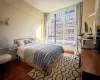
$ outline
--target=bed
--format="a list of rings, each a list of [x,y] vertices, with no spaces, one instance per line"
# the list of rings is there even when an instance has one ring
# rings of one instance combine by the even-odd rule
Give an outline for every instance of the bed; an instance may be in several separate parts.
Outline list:
[[[18,46],[17,54],[20,58],[21,61],[25,62],[31,66],[37,69],[38,70],[42,70],[46,72],[47,72],[51,69],[56,66],[56,65],[62,57],[62,56],[64,52],[63,48],[62,47],[62,46],[50,44],[42,44],[38,43],[36,39],[30,38],[27,38],[23,39],[16,39],[14,40],[14,44],[17,44]]]

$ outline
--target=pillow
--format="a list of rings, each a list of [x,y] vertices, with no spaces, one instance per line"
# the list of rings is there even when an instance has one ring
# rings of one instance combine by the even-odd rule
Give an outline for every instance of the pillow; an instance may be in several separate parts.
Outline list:
[[[18,46],[22,46],[25,45],[24,40],[17,40],[17,44]]]
[[[35,40],[33,39],[31,40],[32,44],[36,44],[39,43]]]
[[[25,45],[32,43],[33,42],[29,39],[30,40],[24,40]]]

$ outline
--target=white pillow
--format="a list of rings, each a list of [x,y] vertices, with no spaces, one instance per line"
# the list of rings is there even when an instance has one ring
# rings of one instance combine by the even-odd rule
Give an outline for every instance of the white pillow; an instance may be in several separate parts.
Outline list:
[[[18,41],[18,46],[24,46],[25,45],[24,40],[18,40],[17,43]]]

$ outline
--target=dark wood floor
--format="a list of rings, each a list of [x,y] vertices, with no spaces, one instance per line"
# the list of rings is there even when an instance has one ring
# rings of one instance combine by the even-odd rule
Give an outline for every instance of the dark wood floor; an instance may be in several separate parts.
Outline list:
[[[5,65],[5,69],[4,70],[6,71],[3,71],[2,76],[0,73],[0,80],[34,80],[32,78],[27,75],[27,73],[33,69],[33,68],[25,63],[21,62],[19,62],[16,60],[13,61],[6,64]],[[94,51],[84,49],[84,51],[83,49],[81,54],[83,55],[81,55],[82,65],[82,69],[83,71],[97,75],[99,75],[100,77],[100,54],[98,53],[92,52]]]
[[[0,80],[34,80],[29,76],[26,74],[33,69],[33,68],[25,63],[21,62],[19,62],[16,60],[13,61],[5,64],[4,71],[2,69],[2,74],[0,76]]]
[[[94,51],[90,50],[83,49],[82,51],[81,58],[82,66],[82,70],[89,73],[100,76],[100,53],[92,52]]]

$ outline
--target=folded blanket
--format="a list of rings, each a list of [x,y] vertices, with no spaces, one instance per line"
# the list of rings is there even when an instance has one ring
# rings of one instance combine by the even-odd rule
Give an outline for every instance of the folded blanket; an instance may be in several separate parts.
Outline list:
[[[45,44],[41,44],[37,46],[37,50],[36,51],[36,47],[29,48],[25,50],[26,54],[25,52],[26,56],[26,59],[28,55],[32,61],[31,57],[32,59],[33,57],[33,63],[38,66],[40,66],[43,70],[43,71],[47,72],[50,68],[50,65],[53,61],[54,60],[61,54],[65,52],[64,51],[63,47],[58,45]]]

